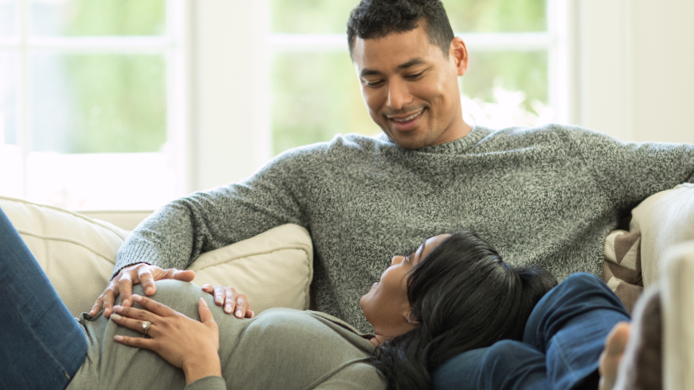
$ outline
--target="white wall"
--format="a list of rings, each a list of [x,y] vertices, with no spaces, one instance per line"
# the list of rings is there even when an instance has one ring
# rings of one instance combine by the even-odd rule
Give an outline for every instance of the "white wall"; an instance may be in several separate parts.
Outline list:
[[[219,0],[195,0],[193,4],[193,43],[192,51],[193,85],[193,105],[191,126],[192,162],[188,182],[189,192],[208,188],[244,179],[249,176],[269,158],[271,147],[267,141],[271,102],[262,101],[267,95],[269,58],[265,55],[266,11],[265,1]]]
[[[610,134],[623,140],[694,143],[694,124],[690,115],[694,110],[694,74],[691,69],[694,62],[694,26],[691,22],[691,17],[694,13],[694,0],[581,0],[578,6],[579,30],[578,61],[577,68],[579,80],[577,93],[579,94],[578,121],[581,125]]]

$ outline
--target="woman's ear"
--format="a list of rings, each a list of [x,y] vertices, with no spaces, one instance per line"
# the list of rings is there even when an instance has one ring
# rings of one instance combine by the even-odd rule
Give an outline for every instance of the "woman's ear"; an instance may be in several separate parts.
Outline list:
[[[410,309],[409,308],[405,314],[405,318],[410,325],[415,326],[419,325],[419,321],[418,321],[413,317]]]

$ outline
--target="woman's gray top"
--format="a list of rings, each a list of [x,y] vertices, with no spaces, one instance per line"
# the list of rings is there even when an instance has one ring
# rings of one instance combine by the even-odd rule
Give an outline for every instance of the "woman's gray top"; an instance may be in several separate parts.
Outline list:
[[[224,313],[213,301],[213,297],[193,284],[175,281],[158,281],[156,294],[152,298],[191,318],[199,320],[198,309],[199,296],[205,298],[219,327],[220,337],[220,357],[223,377],[206,377],[186,386],[183,371],[171,365],[155,353],[148,350],[129,347],[116,343],[112,338],[119,334],[138,337],[142,335],[116,324],[99,314],[93,317],[83,312],[79,320],[90,344],[85,361],[67,389],[204,389],[353,389],[357,390],[385,389],[386,385],[375,368],[366,361],[375,348],[364,337],[348,324],[334,317],[322,313],[279,308],[268,310],[251,319],[239,319]],[[135,286],[134,292],[143,295],[141,287]]]

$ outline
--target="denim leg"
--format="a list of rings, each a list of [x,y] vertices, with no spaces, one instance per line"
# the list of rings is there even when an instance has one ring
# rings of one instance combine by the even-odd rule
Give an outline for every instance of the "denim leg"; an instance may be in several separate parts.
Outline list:
[[[85,360],[88,345],[86,337],[76,321],[62,302],[49,280],[3,211],[0,208],[0,385],[1,389],[64,389]]]
[[[547,361],[547,374],[553,389],[570,389],[579,384],[598,369],[598,359],[604,347],[606,337],[615,324],[621,321],[629,321],[629,316],[621,302],[606,284],[593,275],[581,273],[572,275],[566,279],[542,298],[531,314],[526,326],[523,341],[546,353]]]
[[[521,390],[525,389],[542,390],[551,388],[547,378],[546,360],[545,355],[529,345],[521,342],[509,340],[502,340],[489,347],[469,351],[458,355],[444,363],[433,375],[434,390]]]

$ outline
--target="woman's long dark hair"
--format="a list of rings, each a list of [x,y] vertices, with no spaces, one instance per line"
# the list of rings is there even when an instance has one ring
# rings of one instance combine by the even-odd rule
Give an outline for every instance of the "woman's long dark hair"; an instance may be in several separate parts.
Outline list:
[[[469,350],[486,347],[502,339],[521,340],[527,320],[534,307],[544,294],[557,285],[557,279],[543,269],[528,267],[520,268],[512,267],[504,262],[494,248],[471,231],[459,231],[443,241],[411,270],[407,286],[408,299],[411,309],[410,321],[417,324],[414,329],[385,343],[375,351],[372,363],[381,371],[388,383],[388,389],[432,389],[431,375],[435,370],[452,357]]]

